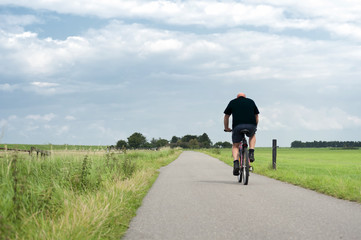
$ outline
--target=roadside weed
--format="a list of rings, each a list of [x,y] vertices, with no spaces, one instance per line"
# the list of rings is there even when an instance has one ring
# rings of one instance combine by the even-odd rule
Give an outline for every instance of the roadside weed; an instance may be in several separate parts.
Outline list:
[[[0,213],[0,240],[5,239],[114,239],[119,238],[124,234],[131,219],[140,205],[142,200],[158,174],[157,169],[169,163],[177,158],[181,151],[165,149],[160,151],[133,151],[108,153],[100,152],[89,152],[84,155],[76,152],[60,151],[54,151],[54,155],[43,158],[35,158],[26,154],[16,154],[5,157],[0,157]]]

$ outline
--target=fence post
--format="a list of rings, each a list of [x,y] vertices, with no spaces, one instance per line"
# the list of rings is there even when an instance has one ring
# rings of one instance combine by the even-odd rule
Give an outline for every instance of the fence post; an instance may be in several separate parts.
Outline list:
[[[272,144],[272,150],[273,148],[272,157],[272,161],[273,169],[277,170],[276,169],[276,165],[277,149],[277,140],[275,139],[273,139]]]

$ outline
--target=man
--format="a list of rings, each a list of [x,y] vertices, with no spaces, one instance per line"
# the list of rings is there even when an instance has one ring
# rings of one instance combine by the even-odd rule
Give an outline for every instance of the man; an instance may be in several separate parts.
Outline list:
[[[252,99],[246,97],[245,93],[239,93],[236,99],[231,100],[228,105],[224,112],[224,129],[227,133],[232,131],[232,141],[233,143],[232,148],[232,152],[234,163],[233,175],[239,175],[239,162],[238,158],[239,146],[241,140],[243,136],[239,131],[243,129],[248,129],[249,133],[247,135],[249,138],[249,157],[251,162],[255,161],[254,155],[254,151],[256,142],[256,138],[255,134],[256,132],[259,119],[258,115],[259,111],[255,103]],[[232,114],[232,126],[233,130],[229,128],[229,119]]]

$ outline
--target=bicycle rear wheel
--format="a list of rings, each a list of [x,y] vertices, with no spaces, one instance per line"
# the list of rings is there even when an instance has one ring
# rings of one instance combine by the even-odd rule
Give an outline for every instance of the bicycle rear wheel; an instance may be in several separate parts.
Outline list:
[[[244,185],[248,185],[249,175],[249,154],[246,148],[243,154],[243,162],[242,167],[243,183]]]
[[[243,178],[243,171],[241,166],[240,168],[238,178],[238,182],[241,183]]]
[[[241,183],[243,178],[243,173],[242,169],[243,163],[242,158],[243,160],[243,154],[242,145],[240,145],[238,157],[239,163],[240,164],[239,169],[238,182]]]

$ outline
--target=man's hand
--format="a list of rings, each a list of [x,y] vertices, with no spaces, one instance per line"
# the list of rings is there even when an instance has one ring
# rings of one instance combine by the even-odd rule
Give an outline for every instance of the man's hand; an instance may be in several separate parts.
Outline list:
[[[225,114],[224,117],[224,131],[226,132],[230,132],[233,130],[229,128],[229,121],[230,115]]]

